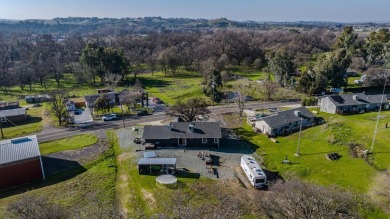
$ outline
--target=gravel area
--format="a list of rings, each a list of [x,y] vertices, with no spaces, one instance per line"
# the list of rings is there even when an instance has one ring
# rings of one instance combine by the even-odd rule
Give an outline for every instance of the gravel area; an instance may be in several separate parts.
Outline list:
[[[190,147],[177,148],[177,149],[166,148],[155,150],[157,156],[171,158],[173,157],[177,159],[177,168],[179,169],[183,168],[188,169],[190,172],[200,174],[198,175],[216,179],[236,179],[237,169],[240,164],[240,159],[243,154],[251,154],[254,152],[246,146],[242,141],[238,140],[232,136],[223,138],[220,143],[220,148]],[[121,148],[134,152],[139,157],[143,157],[143,153],[145,151],[142,145],[133,143],[133,139],[136,137],[141,137],[143,129],[142,127],[136,127],[136,131],[131,127],[128,128],[116,130],[119,142]],[[207,165],[205,161],[211,158],[213,161],[213,166]],[[197,155],[202,152],[209,155],[204,157],[203,159]]]

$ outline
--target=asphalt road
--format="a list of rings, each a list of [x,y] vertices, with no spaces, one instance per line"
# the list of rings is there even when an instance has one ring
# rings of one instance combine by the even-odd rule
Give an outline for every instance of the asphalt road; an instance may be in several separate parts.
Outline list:
[[[131,118],[123,120],[106,121],[106,122],[101,121],[95,122],[91,125],[86,127],[72,128],[66,128],[59,130],[47,131],[44,133],[38,133],[37,136],[40,143],[73,136],[82,134],[93,133],[97,131],[109,129],[115,129],[132,126],[138,124],[156,121],[166,120],[172,118],[163,112],[152,115],[144,116],[137,118]],[[263,109],[293,105],[300,104],[300,101],[279,101],[275,102],[256,102],[246,103],[245,109]],[[209,107],[211,114],[217,114],[231,112],[238,112],[238,108],[236,104],[228,104],[230,105],[214,106]]]

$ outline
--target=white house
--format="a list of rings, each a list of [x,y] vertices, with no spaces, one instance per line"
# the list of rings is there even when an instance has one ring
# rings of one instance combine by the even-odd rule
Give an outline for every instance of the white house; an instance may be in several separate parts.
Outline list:
[[[306,127],[314,125],[314,120],[315,116],[305,107],[296,108],[278,112],[276,114],[265,117],[261,119],[255,123],[255,130],[264,134],[271,136],[283,135],[291,133],[299,130],[301,124],[302,122],[302,127]]]

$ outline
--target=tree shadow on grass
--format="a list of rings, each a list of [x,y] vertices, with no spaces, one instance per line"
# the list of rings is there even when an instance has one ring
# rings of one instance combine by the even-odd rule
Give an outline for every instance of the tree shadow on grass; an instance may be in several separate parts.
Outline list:
[[[143,77],[139,78],[141,82],[144,87],[156,87],[160,88],[162,87],[166,87],[172,84],[171,83],[165,80],[161,80],[156,78],[141,78]],[[128,85],[134,85],[135,81],[135,79],[133,78],[129,79],[127,79],[127,80],[123,82],[123,84]]]
[[[42,156],[42,161],[46,179],[44,180],[35,181],[30,183],[0,191],[0,198],[3,198],[23,193],[32,190],[42,188],[56,184],[65,181],[74,177],[86,171],[86,169],[79,163],[75,161],[61,159],[48,157],[46,156]]]
[[[28,116],[26,120],[24,121],[9,123],[7,123],[3,124],[3,128],[15,127],[13,126],[17,125],[18,126],[30,124],[37,123],[43,120],[41,119],[43,118],[39,117]]]

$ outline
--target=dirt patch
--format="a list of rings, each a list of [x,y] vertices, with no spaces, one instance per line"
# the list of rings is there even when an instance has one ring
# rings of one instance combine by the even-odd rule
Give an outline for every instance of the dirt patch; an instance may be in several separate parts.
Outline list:
[[[64,151],[42,156],[43,165],[44,167],[46,176],[48,176],[64,171],[71,169],[90,162],[95,160],[108,149],[109,145],[108,144],[107,136],[103,133],[97,133],[98,138],[99,138],[97,143],[91,146],[85,147],[80,149]]]
[[[151,209],[154,209],[156,206],[156,201],[153,195],[153,194],[148,191],[144,189],[142,189],[141,192],[142,193],[145,200],[148,204]]]

